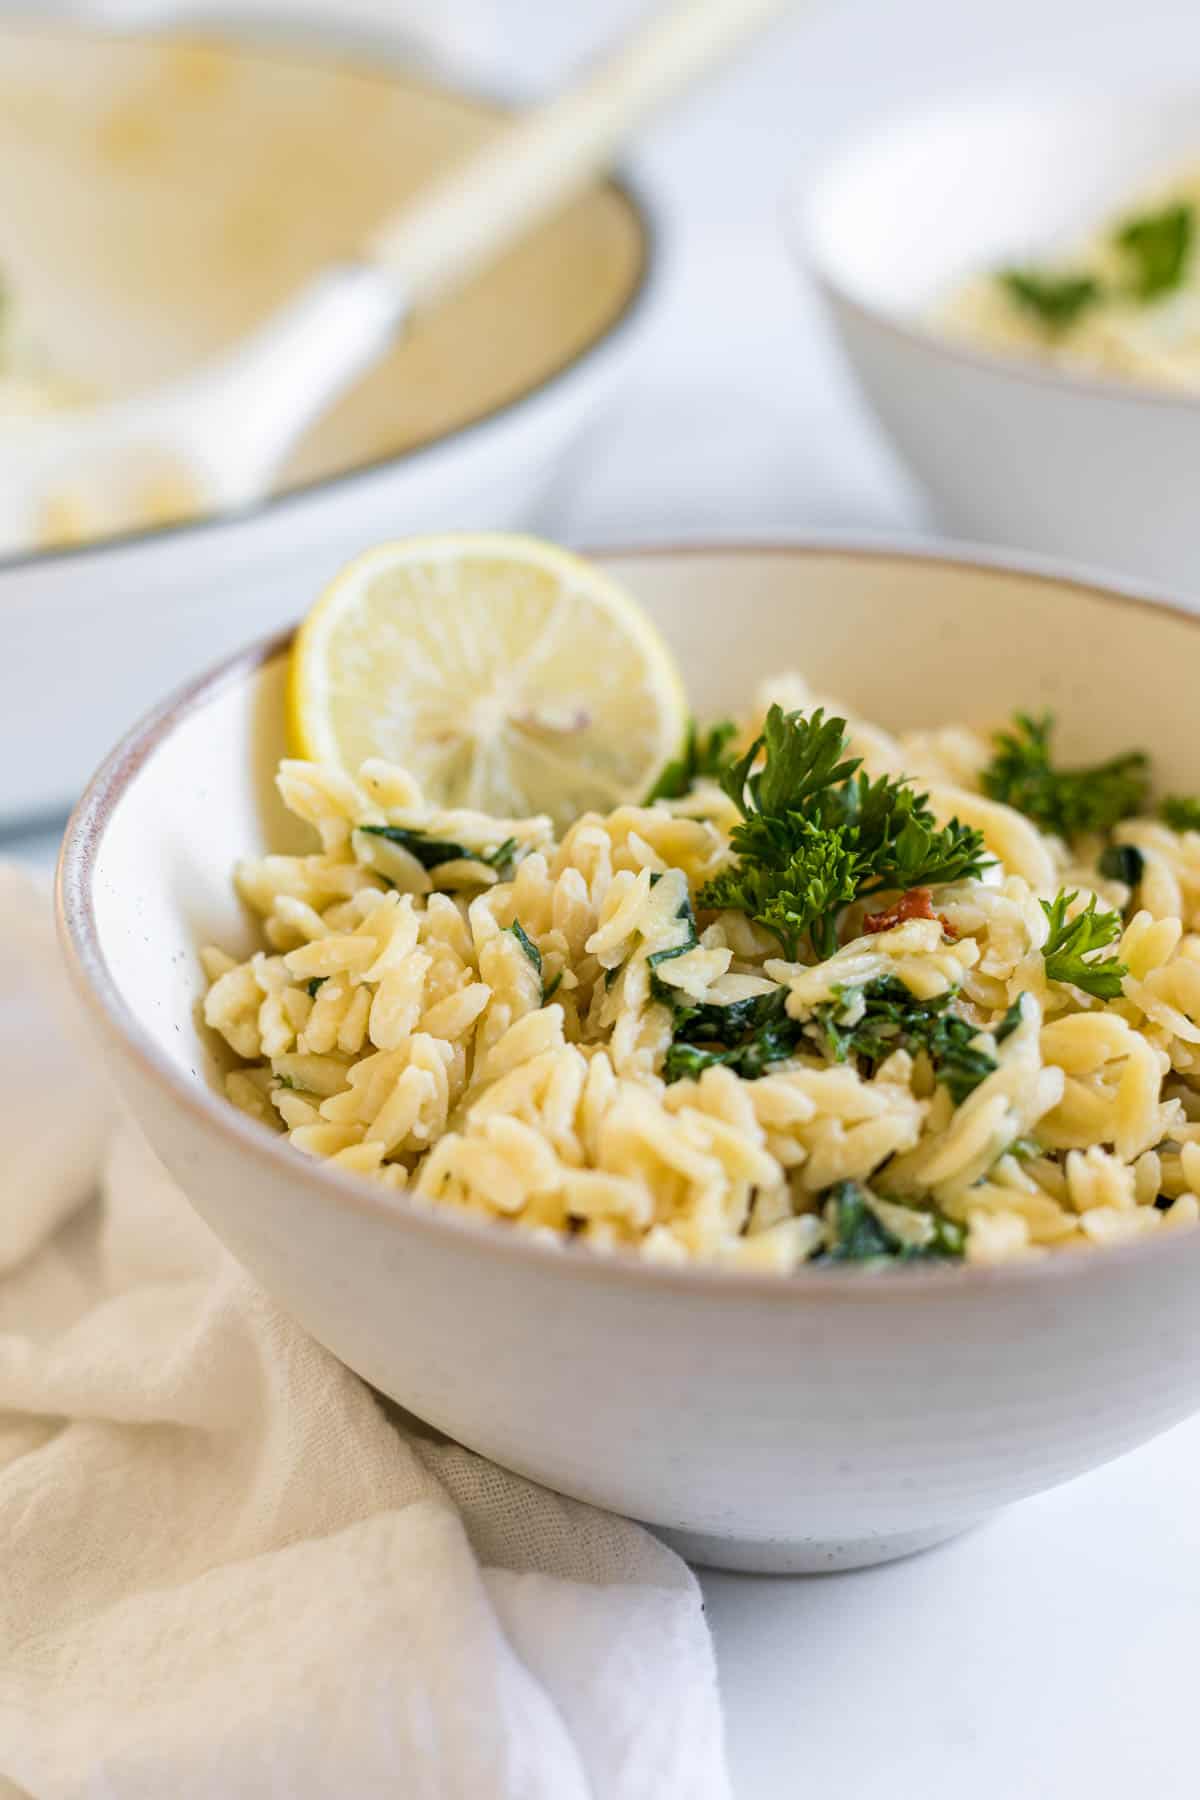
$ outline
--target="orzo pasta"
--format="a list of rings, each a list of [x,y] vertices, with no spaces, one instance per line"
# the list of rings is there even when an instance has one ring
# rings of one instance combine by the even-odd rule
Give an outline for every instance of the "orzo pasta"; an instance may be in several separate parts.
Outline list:
[[[1110,1245],[1196,1223],[1200,1213],[1200,829],[1194,802],[1150,808],[1144,758],[1126,754],[1082,772],[1054,766],[1048,722],[1024,719],[993,737],[958,726],[900,736],[822,710],[791,676],[760,696],[756,724],[694,737],[647,801],[580,817],[556,839],[549,820],[438,810],[402,770],[373,760],[357,774],[285,761],[277,778],[284,801],[316,834],[309,854],[257,856],[238,866],[237,889],[261,922],[263,947],[246,962],[207,948],[205,1019],[233,1052],[228,1097],[303,1151],[432,1206],[484,1215],[552,1240],[631,1249],[648,1259],[789,1272],[806,1263],[955,1259],[986,1263]]]

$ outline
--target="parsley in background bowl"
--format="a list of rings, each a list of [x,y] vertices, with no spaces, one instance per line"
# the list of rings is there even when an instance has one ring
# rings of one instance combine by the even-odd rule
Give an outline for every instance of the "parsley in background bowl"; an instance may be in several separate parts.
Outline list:
[[[1200,532],[1189,476],[1200,458],[1200,224],[1189,202],[1200,161],[1200,105],[1192,94],[1041,92],[980,97],[902,118],[840,152],[809,186],[795,209],[802,258],[826,302],[850,364],[884,432],[931,497],[938,522],[960,536],[1041,551],[1166,584],[1200,601]]]

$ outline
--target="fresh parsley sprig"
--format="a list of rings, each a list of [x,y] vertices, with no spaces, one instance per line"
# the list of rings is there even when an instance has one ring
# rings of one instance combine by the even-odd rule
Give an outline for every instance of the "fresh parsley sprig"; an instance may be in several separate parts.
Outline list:
[[[981,784],[986,795],[1016,809],[1044,828],[1068,839],[1087,832],[1103,832],[1144,807],[1149,787],[1149,759],[1140,751],[1127,752],[1090,768],[1061,769],[1053,765],[1051,750],[1054,715],[1033,716],[1018,712],[1011,727],[994,735],[995,755],[982,773]]]
[[[727,720],[716,723],[705,733],[700,733],[694,720],[689,720],[683,752],[680,757],[667,763],[646,797],[645,805],[650,805],[659,799],[677,799],[685,797],[698,780],[703,778],[718,779],[729,761],[728,746],[737,734],[737,725]]]
[[[986,861],[981,833],[955,820],[939,828],[924,795],[886,776],[873,781],[860,770],[860,758],[847,757],[846,721],[817,711],[786,713],[777,705],[770,707],[761,736],[721,773],[721,785],[743,814],[730,837],[739,861],[706,884],[697,898],[701,907],[741,910],[774,934],[790,956],[807,933],[818,955],[829,956],[836,947],[836,923],[841,909],[852,900],[881,890],[951,882],[978,874]]]
[[[1087,961],[1094,953],[1117,940],[1123,931],[1120,914],[1113,911],[1098,911],[1096,896],[1092,896],[1086,908],[1071,918],[1067,917],[1068,908],[1077,900],[1077,892],[1060,891],[1053,902],[1040,902],[1049,923],[1049,935],[1043,949],[1047,976],[1052,980],[1070,984],[1099,999],[1110,1000],[1121,997],[1123,979],[1129,968],[1115,956]]]

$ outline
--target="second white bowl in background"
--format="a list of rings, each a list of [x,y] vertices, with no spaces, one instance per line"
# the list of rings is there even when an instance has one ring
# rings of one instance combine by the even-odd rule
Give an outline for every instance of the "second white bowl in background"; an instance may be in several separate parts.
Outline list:
[[[1195,96],[1139,94],[1122,97],[1077,93],[980,98],[901,119],[842,151],[806,189],[795,210],[802,256],[831,313],[839,338],[867,399],[894,446],[933,498],[940,523],[959,536],[1032,549],[1171,585],[1200,604],[1200,532],[1190,474],[1200,460],[1200,396],[1080,374],[971,346],[931,324],[930,310],[964,278],[995,266],[1060,252],[1147,184],[1200,157],[1200,107]]]

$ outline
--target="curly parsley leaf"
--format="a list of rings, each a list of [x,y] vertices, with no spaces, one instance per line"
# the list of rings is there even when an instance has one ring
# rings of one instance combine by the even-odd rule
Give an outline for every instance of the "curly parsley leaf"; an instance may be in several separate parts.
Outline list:
[[[701,906],[719,909],[740,909],[774,934],[790,956],[794,955],[800,939],[809,932],[819,954],[830,955],[836,947],[835,929],[837,912],[855,898],[866,869],[846,828],[823,829],[795,813],[783,822],[756,815],[735,828],[731,840],[740,862],[711,879],[699,896]]]
[[[1130,219],[1114,234],[1113,242],[1130,267],[1130,286],[1135,296],[1144,303],[1176,289],[1183,281],[1191,255],[1194,237],[1194,211],[1190,204],[1178,203]]]
[[[1053,902],[1040,902],[1049,923],[1050,931],[1043,953],[1048,978],[1073,985],[1096,998],[1107,1000],[1119,998],[1122,992],[1122,981],[1129,969],[1117,957],[1089,961],[1084,959],[1119,939],[1123,924],[1118,912],[1098,911],[1096,897],[1092,896],[1086,909],[1069,919],[1066,912],[1077,897],[1076,892],[1060,891]]]
[[[872,1265],[895,1262],[956,1260],[964,1256],[966,1229],[934,1208],[917,1208],[929,1221],[933,1232],[925,1245],[904,1242],[889,1230],[871,1203],[874,1196],[855,1181],[838,1182],[826,1192],[824,1214],[829,1246],[813,1260],[822,1263],[851,1262]]]
[[[1048,335],[1057,336],[1069,329],[1087,311],[1100,302],[1103,294],[1099,283],[1093,276],[1067,273],[1056,274],[1031,268],[1015,268],[1001,272],[997,278],[1011,299],[1020,309],[1033,316]]]
[[[1178,832],[1189,831],[1200,831],[1200,799],[1192,796],[1168,795],[1162,801],[1159,810],[1164,821],[1169,828]]]
[[[845,720],[834,717],[826,718],[822,708],[807,714],[799,712],[787,713],[776,703],[768,711],[763,731],[740,759],[729,766],[722,777],[722,786],[749,822],[756,817],[777,817],[801,812],[809,801],[847,781],[860,768],[860,758],[842,758],[847,745]],[[761,768],[754,769],[760,752],[764,753]]]
[[[737,733],[737,725],[727,720],[716,723],[706,733],[700,734],[693,719],[688,725],[683,754],[665,766],[647,796],[644,804],[649,805],[660,799],[677,799],[685,797],[698,780],[705,778],[719,780],[730,761],[728,746]]]
[[[859,771],[860,758],[847,757],[846,721],[817,711],[786,714],[777,704],[769,710],[762,733],[740,758],[725,769],[720,781],[743,815],[730,836],[739,861],[709,882],[698,897],[702,907],[739,909],[776,935],[790,956],[807,932],[818,955],[830,955],[836,946],[836,916],[852,899],[887,888],[950,882],[979,873],[985,861],[982,834],[956,821],[939,828],[923,794],[886,776],[873,781]]]
[[[1148,760],[1143,752],[1130,751],[1090,768],[1064,769],[1054,767],[1051,756],[1052,714],[1035,717],[1018,712],[1010,729],[994,734],[995,755],[980,777],[984,793],[1022,812],[1040,826],[1068,839],[1087,832],[1103,832],[1144,807],[1149,785]]]

